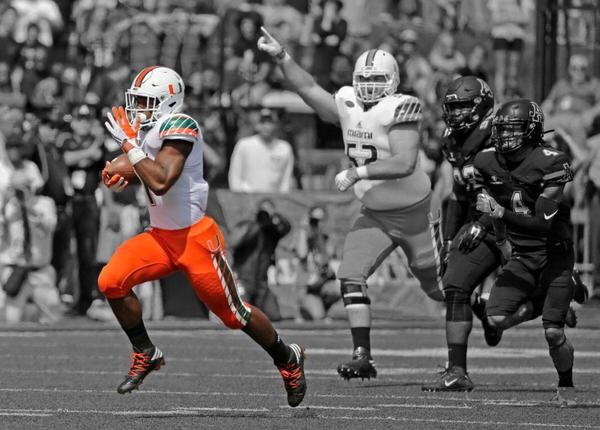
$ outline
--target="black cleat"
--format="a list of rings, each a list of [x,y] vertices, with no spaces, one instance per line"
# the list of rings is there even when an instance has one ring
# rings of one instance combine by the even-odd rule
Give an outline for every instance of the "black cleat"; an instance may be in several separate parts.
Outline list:
[[[453,391],[465,391],[469,392],[473,390],[474,385],[469,376],[465,371],[465,370],[459,367],[453,367],[444,371],[443,371],[438,379],[431,384],[422,386],[422,391],[432,392]]]
[[[153,349],[138,352],[134,350],[132,354],[132,361],[130,369],[124,381],[117,387],[117,392],[121,394],[129,393],[139,387],[147,375],[153,371],[159,370],[161,366],[166,365],[162,351],[158,347],[153,347]]]
[[[377,372],[369,350],[363,347],[356,347],[353,353],[351,361],[338,365],[337,371],[340,376],[346,380],[349,380],[353,378],[370,379],[371,377],[375,378],[377,376]]]
[[[589,298],[589,291],[587,286],[583,282],[577,269],[573,269],[571,277],[571,280],[573,284],[573,299],[576,303],[581,304],[586,303]]]
[[[482,322],[482,327],[484,331],[484,337],[487,345],[493,347],[498,345],[502,338],[503,330],[499,328],[492,327],[488,322],[487,318],[483,318],[481,322]]]
[[[303,347],[296,344],[290,344],[289,346],[293,353],[293,361],[289,363],[277,366],[278,369],[284,381],[284,385],[287,393],[287,399],[289,406],[294,407],[298,406],[302,401],[306,393],[307,386],[304,371],[304,362],[305,356]]]
[[[575,310],[571,307],[568,308],[565,318],[565,324],[567,327],[574,328],[577,326],[578,319]]]

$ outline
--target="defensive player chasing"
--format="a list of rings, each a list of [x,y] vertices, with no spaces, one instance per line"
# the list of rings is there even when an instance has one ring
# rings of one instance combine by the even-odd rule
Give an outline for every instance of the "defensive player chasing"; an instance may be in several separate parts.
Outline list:
[[[492,125],[492,140],[494,147],[479,153],[475,158],[474,165],[480,174],[486,190],[478,195],[477,209],[495,219],[494,228],[508,261],[497,278],[486,306],[486,312],[489,324],[501,331],[523,320],[517,311],[525,301],[531,300],[534,308],[533,315],[541,313],[550,355],[559,376],[558,388],[573,387],[572,372],[574,349],[564,334],[565,317],[568,311],[573,289],[571,279],[574,257],[570,219],[570,207],[563,202],[563,190],[566,183],[572,180],[570,161],[565,154],[544,145],[543,136],[544,116],[538,105],[526,98],[504,103],[495,114]],[[503,241],[504,228],[509,241]]]
[[[152,343],[144,326],[140,303],[131,289],[134,285],[166,276],[176,270],[181,270],[186,274],[199,298],[231,329],[241,329],[269,353],[283,378],[290,406],[298,406],[305,395],[306,385],[303,368],[304,349],[296,344],[287,345],[282,341],[266,316],[258,309],[241,301],[225,256],[225,244],[223,236],[215,222],[205,215],[208,187],[203,177],[203,142],[197,122],[192,118],[180,112],[184,98],[184,84],[179,75],[169,68],[154,66],[141,70],[126,93],[126,114],[122,107],[109,113],[106,125],[113,138],[120,144],[146,189],[152,228],[128,240],[120,246],[100,274],[98,281],[100,290],[106,297],[134,349],[130,371],[116,391],[126,393],[137,388],[148,374],[165,363],[162,352]],[[103,181],[107,186],[117,190],[128,184],[118,175],[108,176],[106,168],[103,172]]]
[[[429,223],[431,185],[428,177],[417,163],[421,114],[421,103],[414,97],[395,93],[399,81],[398,66],[394,58],[385,51],[374,49],[365,52],[357,59],[353,76],[353,86],[342,87],[333,96],[317,84],[314,79],[295,62],[275,39],[262,29],[263,35],[258,42],[258,47],[273,57],[292,87],[324,120],[341,125],[346,155],[357,166],[340,172],[335,179],[338,189],[343,192],[354,185],[354,192],[362,203],[361,215],[345,238],[342,261],[337,274],[341,282],[341,290],[351,328],[354,350],[351,360],[338,366],[338,373],[344,378],[369,378],[377,374],[371,355],[370,334],[371,317],[366,280],[388,255],[399,245],[406,253],[412,271],[429,297],[438,301],[444,300],[438,273],[438,257]]]

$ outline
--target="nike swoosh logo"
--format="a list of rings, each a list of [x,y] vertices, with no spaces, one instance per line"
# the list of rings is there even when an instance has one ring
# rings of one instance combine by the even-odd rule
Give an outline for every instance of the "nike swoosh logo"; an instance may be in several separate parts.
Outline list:
[[[550,220],[551,218],[557,214],[558,210],[558,208],[556,211],[549,215],[544,214],[545,221],[546,220]]]
[[[458,381],[458,378],[456,378],[450,381],[444,381],[445,386],[448,387],[449,387],[457,381]]]

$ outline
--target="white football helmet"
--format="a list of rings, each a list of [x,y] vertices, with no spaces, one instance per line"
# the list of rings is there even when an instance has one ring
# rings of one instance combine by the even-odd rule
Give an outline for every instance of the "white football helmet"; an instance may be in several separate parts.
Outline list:
[[[179,112],[182,108],[184,97],[184,83],[180,75],[170,68],[158,66],[152,66],[144,69],[136,76],[130,88],[126,92],[126,110],[129,120],[133,122],[139,112],[152,112],[149,116],[141,122],[141,126],[145,127],[153,125],[161,116],[172,113]]]
[[[394,57],[389,53],[380,49],[372,49],[362,53],[356,61],[353,76],[353,86],[357,98],[364,103],[372,104],[377,102],[395,92],[399,83],[399,67]]]

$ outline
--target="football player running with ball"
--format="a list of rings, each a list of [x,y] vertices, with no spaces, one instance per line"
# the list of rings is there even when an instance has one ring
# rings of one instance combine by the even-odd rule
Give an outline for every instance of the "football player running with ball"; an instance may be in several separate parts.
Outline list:
[[[491,217],[499,244],[508,261],[498,276],[486,306],[487,322],[500,332],[523,320],[518,310],[524,302],[531,300],[534,314],[541,314],[550,355],[558,374],[558,389],[573,387],[572,373],[574,349],[564,333],[565,319],[573,293],[572,273],[574,258],[569,206],[564,203],[563,192],[566,183],[572,180],[570,161],[566,154],[546,146],[543,140],[544,116],[539,106],[526,98],[504,103],[497,111],[492,122],[492,140],[494,147],[481,152],[475,158],[474,167],[480,173],[484,189],[478,196],[477,209]]]
[[[215,222],[205,214],[208,186],[203,177],[203,142],[198,123],[191,117],[180,112],[184,101],[184,84],[180,76],[170,68],[154,66],[142,70],[135,78],[130,89],[126,93],[126,108],[114,108],[108,115],[107,129],[123,150],[145,188],[151,223],[150,229],[124,242],[116,251],[99,276],[98,282],[100,291],[106,296],[114,313],[133,346],[132,363],[128,374],[116,390],[121,394],[130,392],[138,387],[147,375],[165,363],[162,352],[151,341],[143,323],[140,302],[132,290],[134,285],[164,277],[177,270],[185,272],[199,299],[231,329],[241,329],[270,354],[283,378],[290,406],[298,406],[305,395],[306,385],[303,368],[304,350],[298,345],[284,343],[262,311],[241,301],[235,282],[225,256],[225,243],[221,232]],[[128,185],[119,174],[108,175],[109,163],[103,172],[103,181],[110,189],[117,190]]]
[[[428,176],[418,165],[419,125],[421,118],[421,105],[418,99],[407,95],[395,94],[399,81],[398,66],[393,56],[383,50],[373,49],[362,53],[357,59],[353,75],[353,86],[342,87],[333,96],[318,85],[313,78],[294,61],[280,44],[263,28],[263,35],[258,42],[258,47],[269,54],[280,67],[289,84],[322,119],[341,126],[346,154],[355,166],[339,173],[335,179],[337,188],[342,192],[352,187],[362,204],[361,215],[356,221],[345,239],[342,261],[336,275],[341,283],[341,291],[348,316],[354,347],[352,359],[337,366],[338,373],[345,379],[375,377],[377,373],[372,360],[370,338],[371,314],[366,280],[388,255],[399,245],[406,253],[412,272],[419,280],[422,288],[428,296],[437,301],[444,299],[438,272],[438,257],[430,224],[431,185]]]

